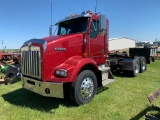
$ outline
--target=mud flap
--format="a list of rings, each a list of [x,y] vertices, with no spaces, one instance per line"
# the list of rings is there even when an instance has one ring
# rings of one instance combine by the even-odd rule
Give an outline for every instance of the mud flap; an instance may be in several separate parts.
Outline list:
[[[108,72],[108,79],[114,79],[114,77],[110,69]]]

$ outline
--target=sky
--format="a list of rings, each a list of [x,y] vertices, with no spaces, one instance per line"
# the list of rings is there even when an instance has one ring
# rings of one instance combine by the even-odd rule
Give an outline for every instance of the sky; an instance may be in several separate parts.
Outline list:
[[[82,11],[86,11],[90,10],[95,13],[96,0],[0,0],[0,49],[3,49],[5,45],[7,49],[19,49],[25,41],[34,38],[41,38],[45,37],[49,35],[49,26],[51,23],[51,2],[52,4],[52,24],[53,24],[66,17],[72,14],[81,14]],[[125,37],[139,41],[153,41],[157,40],[160,41],[160,0],[97,0],[97,5],[96,12],[104,14],[109,20],[109,38]],[[2,43],[3,40],[3,45]]]

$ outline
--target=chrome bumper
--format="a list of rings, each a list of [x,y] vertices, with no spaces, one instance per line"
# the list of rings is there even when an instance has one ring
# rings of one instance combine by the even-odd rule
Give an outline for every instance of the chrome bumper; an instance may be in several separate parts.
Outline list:
[[[64,98],[63,89],[63,83],[49,82],[43,82],[28,78],[24,77],[22,77],[22,87],[29,90],[39,94],[43,96],[54,97],[60,98]]]

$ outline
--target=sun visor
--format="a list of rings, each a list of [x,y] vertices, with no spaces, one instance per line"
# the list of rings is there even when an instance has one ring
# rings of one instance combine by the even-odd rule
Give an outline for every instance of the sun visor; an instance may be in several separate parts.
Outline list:
[[[69,16],[62,20],[58,21],[55,25],[57,25],[62,22],[74,19],[82,17],[90,17],[92,16],[88,13],[84,14],[78,15],[77,14],[73,14]]]

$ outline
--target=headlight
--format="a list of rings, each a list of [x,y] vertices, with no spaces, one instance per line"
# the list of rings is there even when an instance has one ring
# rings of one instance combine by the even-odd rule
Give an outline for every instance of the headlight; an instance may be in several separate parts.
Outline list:
[[[67,70],[62,69],[58,69],[55,71],[55,75],[61,77],[67,77]]]

